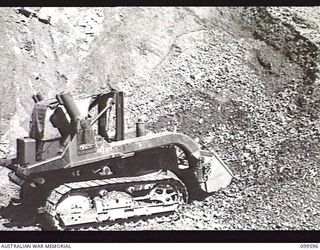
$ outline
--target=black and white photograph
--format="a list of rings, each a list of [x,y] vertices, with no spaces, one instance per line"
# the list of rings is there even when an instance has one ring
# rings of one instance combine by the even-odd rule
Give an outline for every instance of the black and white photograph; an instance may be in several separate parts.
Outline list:
[[[320,230],[320,7],[194,6],[149,7],[137,6],[109,7],[0,7],[0,219],[0,231],[193,231]]]

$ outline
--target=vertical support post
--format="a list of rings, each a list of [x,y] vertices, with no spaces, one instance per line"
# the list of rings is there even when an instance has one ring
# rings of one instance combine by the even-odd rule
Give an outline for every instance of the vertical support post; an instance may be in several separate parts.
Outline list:
[[[106,124],[107,124],[106,117],[106,112],[104,112],[100,117],[98,120],[98,134],[103,137],[106,138],[107,138]],[[107,98],[101,98],[101,96],[98,102],[98,115],[106,106],[106,104]]]
[[[115,140],[118,141],[123,140],[124,138],[124,113],[123,96],[123,92],[118,92],[116,95],[116,133]]]

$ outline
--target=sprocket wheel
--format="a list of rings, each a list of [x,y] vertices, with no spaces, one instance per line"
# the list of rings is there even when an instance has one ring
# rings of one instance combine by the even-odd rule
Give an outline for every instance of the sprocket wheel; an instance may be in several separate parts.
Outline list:
[[[156,185],[149,193],[150,201],[154,201],[157,202],[162,203],[165,205],[176,203],[180,204],[183,203],[183,196],[181,192],[175,186],[168,184],[158,184],[160,185]]]

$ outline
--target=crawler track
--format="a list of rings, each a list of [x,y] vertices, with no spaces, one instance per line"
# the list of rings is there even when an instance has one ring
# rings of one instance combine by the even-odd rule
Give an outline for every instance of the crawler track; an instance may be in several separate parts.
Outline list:
[[[93,180],[63,184],[53,190],[47,199],[45,208],[46,228],[61,230],[94,227],[128,219],[142,218],[167,213],[174,212],[180,205],[188,200],[188,194],[185,186],[172,172],[168,171],[133,177],[126,177],[97,180]]]

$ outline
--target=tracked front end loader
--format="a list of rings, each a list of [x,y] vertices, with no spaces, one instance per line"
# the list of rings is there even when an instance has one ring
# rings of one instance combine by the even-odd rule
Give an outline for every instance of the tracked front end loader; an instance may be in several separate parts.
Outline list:
[[[47,99],[41,94],[33,96],[35,103],[31,119],[29,136],[17,139],[17,154],[15,158],[1,160],[0,165],[4,165],[11,169],[10,180],[17,184],[21,187],[20,200],[25,206],[41,214],[46,218],[46,223],[57,229],[63,229],[91,224],[95,225],[101,223],[134,217],[153,215],[169,212],[174,212],[180,205],[193,199],[202,199],[211,193],[225,187],[231,182],[232,174],[228,168],[214,152],[200,150],[199,145],[185,134],[171,132],[155,133],[146,130],[142,121],[138,120],[136,129],[125,132],[124,127],[123,100],[123,92],[113,91],[74,99],[69,92],[64,92],[56,96],[56,99]]]

